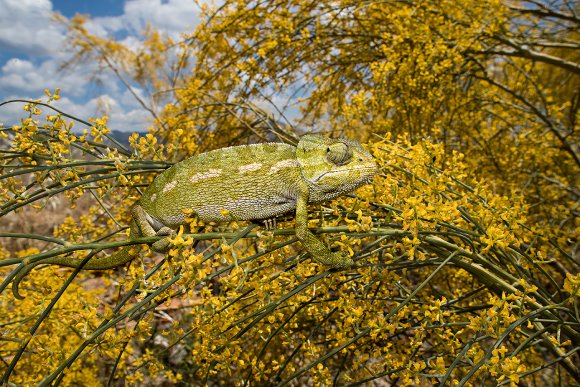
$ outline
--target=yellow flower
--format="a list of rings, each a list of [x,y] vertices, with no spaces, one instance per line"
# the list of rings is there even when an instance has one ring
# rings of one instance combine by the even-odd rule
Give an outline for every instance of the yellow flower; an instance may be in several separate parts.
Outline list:
[[[182,236],[184,229],[183,225],[181,225],[178,230],[177,234],[172,238],[173,237],[167,237],[168,241],[173,245],[177,247],[184,246],[188,246],[192,244],[193,240],[190,236],[184,239]]]

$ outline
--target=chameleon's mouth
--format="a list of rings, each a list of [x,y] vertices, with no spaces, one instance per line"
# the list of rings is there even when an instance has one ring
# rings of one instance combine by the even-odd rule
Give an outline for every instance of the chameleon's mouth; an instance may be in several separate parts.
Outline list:
[[[376,166],[370,167],[364,167],[360,166],[358,167],[353,168],[349,171],[357,171],[368,172],[370,176],[363,177],[365,180],[370,182],[372,179],[372,175],[373,175],[378,172],[378,168]],[[313,182],[318,183],[321,179],[330,174],[337,173],[344,173],[344,170],[332,170],[324,173],[317,178],[317,179]]]

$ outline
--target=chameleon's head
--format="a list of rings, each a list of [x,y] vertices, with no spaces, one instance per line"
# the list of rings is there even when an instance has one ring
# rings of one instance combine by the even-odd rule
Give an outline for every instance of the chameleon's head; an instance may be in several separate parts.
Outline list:
[[[370,153],[363,148],[358,142],[347,139],[332,139],[316,135],[306,135],[301,138],[296,151],[296,156],[301,168],[302,175],[310,185],[310,201],[316,202],[327,200],[354,190],[359,187],[372,181],[373,176],[377,171],[377,166]]]

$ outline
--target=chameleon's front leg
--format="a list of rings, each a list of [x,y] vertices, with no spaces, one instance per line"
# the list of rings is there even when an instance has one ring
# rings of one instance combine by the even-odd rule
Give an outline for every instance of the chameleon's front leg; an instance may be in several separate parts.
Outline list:
[[[331,252],[324,243],[321,242],[308,228],[308,213],[307,209],[308,199],[308,190],[305,182],[306,189],[302,189],[297,201],[295,223],[295,227],[296,235],[313,258],[322,264],[334,268],[347,268],[354,265],[354,261],[344,252]]]
[[[146,237],[171,235],[176,232],[169,227],[165,226],[160,229],[156,231],[152,226],[147,219],[147,216],[144,209],[139,205],[135,205],[132,210],[132,216],[139,228],[142,236]],[[164,238],[154,242],[151,246],[152,250],[158,252],[163,253],[167,251],[170,245],[168,238]]]

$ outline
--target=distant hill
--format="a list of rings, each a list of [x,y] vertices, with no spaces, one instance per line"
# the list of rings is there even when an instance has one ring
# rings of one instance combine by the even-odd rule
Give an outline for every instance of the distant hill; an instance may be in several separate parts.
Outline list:
[[[117,141],[129,149],[129,138],[132,133],[136,133],[140,136],[144,136],[147,132],[146,131],[140,132],[129,132],[116,130],[112,130],[109,134]],[[12,140],[12,136],[8,136],[10,137],[5,139],[0,137],[0,149],[4,149],[4,150],[8,149],[10,145]],[[118,147],[107,139],[103,139],[104,143],[111,147]]]

